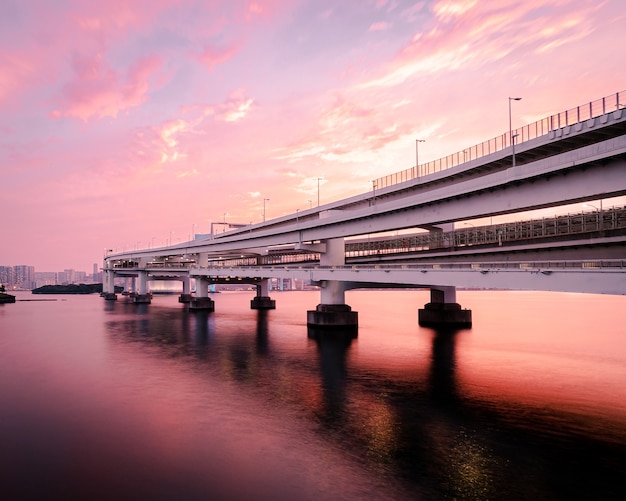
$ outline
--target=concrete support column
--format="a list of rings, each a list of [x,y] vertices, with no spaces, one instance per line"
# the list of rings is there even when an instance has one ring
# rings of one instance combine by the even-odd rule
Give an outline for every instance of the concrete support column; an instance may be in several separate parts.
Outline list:
[[[191,280],[189,276],[185,276],[187,277],[182,277],[181,282],[182,280],[182,289],[183,289],[181,294],[179,297],[179,302],[182,303],[188,303],[191,301],[192,297],[190,287],[190,280]]]
[[[340,281],[328,280],[330,281],[323,281],[320,285],[320,292],[321,304],[328,305],[341,305],[345,304],[345,284]]]
[[[138,283],[138,289],[137,294],[133,296],[134,303],[149,304],[151,301],[151,295],[148,290],[147,280],[148,278],[148,273],[145,271],[138,271],[137,281]]]
[[[196,287],[196,296],[192,298],[189,304],[189,311],[214,311],[214,301],[208,297],[209,279],[206,277],[200,276],[202,277],[195,277]]]
[[[418,309],[418,322],[420,326],[437,327],[470,328],[472,324],[472,319],[471,310],[463,309],[456,301],[456,288],[453,286],[433,286],[431,289],[431,302],[426,304],[423,309]]]
[[[269,289],[270,279],[263,279],[258,282],[256,286],[257,292],[255,297],[251,301],[251,309],[261,310],[274,309],[276,308],[275,300],[271,299],[269,296]]]
[[[201,268],[205,268],[208,267],[208,253],[204,252],[200,252],[199,254],[198,252],[197,266]]]
[[[114,282],[115,274],[113,270],[104,269],[103,272],[103,291],[101,295],[107,300],[117,300],[117,297],[115,293]]]
[[[318,328],[337,327],[355,329],[358,325],[358,312],[352,311],[350,306],[345,303],[345,295],[346,285],[343,281],[327,280],[320,283],[320,304],[317,305],[316,309],[307,311],[307,325],[311,327]],[[325,266],[341,266],[345,264],[345,242],[343,238],[328,239],[324,243],[326,247],[325,252],[321,253],[320,258],[320,265]]]

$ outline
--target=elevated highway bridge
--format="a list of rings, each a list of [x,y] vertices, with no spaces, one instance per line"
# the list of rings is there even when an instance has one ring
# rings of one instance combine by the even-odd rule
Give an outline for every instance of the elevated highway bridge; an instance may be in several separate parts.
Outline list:
[[[456,287],[574,291],[626,295],[626,234],[623,208],[602,208],[602,200],[626,194],[626,110],[626,93],[619,94],[548,118],[465,150],[462,157],[457,154],[375,180],[372,191],[272,220],[170,246],[106,255],[104,295],[112,299],[114,276],[135,276],[139,281],[138,301],[149,301],[146,284],[149,279],[183,279],[183,296],[190,301],[190,309],[213,307],[207,293],[209,284],[235,279],[257,284],[257,295],[251,307],[274,307],[268,295],[269,278],[299,278],[320,286],[321,301],[316,310],[308,313],[309,325],[356,325],[356,314],[345,303],[345,290],[361,287],[422,287],[431,289],[431,301],[420,313],[420,324],[471,324],[471,313],[456,304]],[[544,219],[458,229],[466,221],[563,206],[568,204],[599,201],[600,208],[591,212]],[[196,292],[192,298],[188,279],[195,278]],[[395,232],[408,233],[394,237],[372,237]],[[511,147],[517,136],[521,141]]]

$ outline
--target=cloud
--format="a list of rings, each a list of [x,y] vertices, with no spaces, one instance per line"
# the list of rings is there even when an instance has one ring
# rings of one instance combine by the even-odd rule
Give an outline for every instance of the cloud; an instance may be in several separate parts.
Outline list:
[[[372,23],[369,28],[370,33],[371,32],[378,31],[384,31],[390,28],[390,24],[386,22],[375,22],[377,23]]]
[[[232,44],[228,46],[220,48],[211,46],[206,46],[201,53],[196,55],[196,59],[204,65],[209,71],[213,71],[217,65],[225,63],[236,55],[240,48],[238,44]]]
[[[237,122],[243,120],[255,107],[255,99],[251,97],[245,96],[245,89],[237,89],[230,92],[227,98],[224,102],[217,104],[187,106],[181,109],[186,113],[196,113],[199,109],[204,116],[214,116],[215,120],[226,122]]]
[[[86,121],[92,118],[117,117],[120,112],[138,106],[147,100],[150,87],[150,79],[161,66],[161,60],[158,56],[152,55],[140,59],[124,74],[108,65],[101,53],[86,55],[75,55],[72,64],[74,79],[63,87],[58,99],[59,105],[52,113],[53,118],[70,117]]]

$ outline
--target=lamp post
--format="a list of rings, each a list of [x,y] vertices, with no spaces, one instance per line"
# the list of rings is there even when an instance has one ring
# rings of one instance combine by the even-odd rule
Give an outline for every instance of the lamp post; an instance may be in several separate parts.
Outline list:
[[[318,208],[320,204],[320,181],[324,179],[319,177],[317,179],[317,204]]]
[[[512,133],[511,101],[519,101],[523,98],[519,97],[508,97],[509,125],[509,138],[511,143],[512,153],[512,165],[514,168],[516,164],[515,161],[515,148],[514,137]]]
[[[583,204],[583,207],[591,207],[597,211],[598,217],[599,229],[602,230],[603,228],[603,212],[602,199],[600,199],[600,208],[599,208],[592,204],[588,203],[588,202]]]
[[[425,140],[421,139],[416,139],[416,168],[415,166],[416,172],[416,176],[414,177],[419,177],[419,171],[418,152],[418,146],[420,142],[425,142]]]
[[[313,208],[312,207],[312,200],[308,199],[307,201],[309,204],[309,209]]]
[[[263,222],[267,221],[266,220],[266,202],[271,200],[268,198],[264,198],[263,201]]]

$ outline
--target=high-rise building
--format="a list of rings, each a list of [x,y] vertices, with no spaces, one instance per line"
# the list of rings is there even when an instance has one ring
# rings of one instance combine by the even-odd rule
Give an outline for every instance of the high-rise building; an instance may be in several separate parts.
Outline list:
[[[0,284],[4,285],[7,289],[11,289],[14,281],[13,276],[13,266],[0,266]]]
[[[14,270],[13,288],[16,289],[31,289],[35,288],[35,269],[33,266],[21,265],[13,266]]]
[[[47,285],[57,285],[57,272],[35,272],[35,286],[38,288]]]

